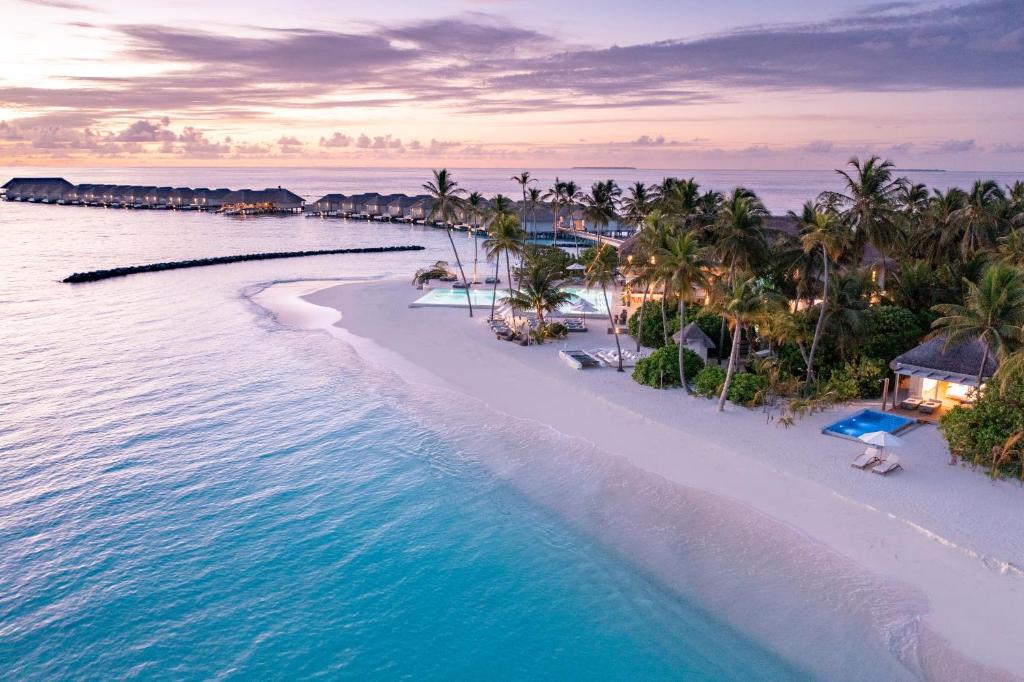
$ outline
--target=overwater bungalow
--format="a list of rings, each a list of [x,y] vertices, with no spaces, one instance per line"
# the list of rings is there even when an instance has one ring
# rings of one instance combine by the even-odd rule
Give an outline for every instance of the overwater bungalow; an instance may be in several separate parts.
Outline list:
[[[408,207],[408,215],[414,222],[423,223],[428,219],[435,203],[433,199],[429,197],[420,197]]]
[[[387,214],[387,207],[390,202],[404,196],[400,194],[390,194],[386,195],[374,194],[372,198],[367,201],[366,206],[366,213],[371,217],[382,216]]]
[[[63,177],[48,177],[46,178],[12,178],[0,188],[0,192],[5,200],[22,201],[43,201],[55,203],[64,198],[64,194],[75,187]]]
[[[292,212],[302,212],[305,200],[288,190],[279,187],[260,190],[245,189],[230,191],[222,197],[221,210],[228,213],[249,214]]]
[[[335,215],[343,212],[343,206],[346,195],[339,193],[331,193],[322,197],[308,206],[309,210],[315,213],[323,215]]]
[[[400,195],[387,203],[385,213],[389,219],[396,222],[406,220],[406,216],[411,205],[420,200],[416,197],[411,197],[404,195]]]
[[[958,405],[970,406],[986,383],[997,372],[999,364],[991,350],[987,354],[984,340],[976,339],[948,348],[944,336],[936,336],[892,360],[889,366],[896,376],[895,388],[890,392],[893,411],[927,421],[937,421],[941,415]],[[982,382],[979,388],[979,373]]]
[[[367,216],[367,204],[379,195],[375,193],[362,193],[347,197],[342,203],[344,213],[349,215],[360,216]]]

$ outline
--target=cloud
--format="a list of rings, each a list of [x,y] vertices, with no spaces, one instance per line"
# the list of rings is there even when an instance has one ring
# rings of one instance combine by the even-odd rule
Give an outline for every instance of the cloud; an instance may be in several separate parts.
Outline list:
[[[20,0],[27,4],[65,10],[97,12],[98,8],[82,3],[73,2],[64,0]]]
[[[350,146],[353,142],[353,138],[338,132],[334,132],[330,138],[321,137],[318,146],[332,148],[340,148]]]
[[[152,142],[176,139],[175,134],[166,128],[170,123],[169,118],[165,117],[154,123],[148,120],[138,120],[114,136],[117,141],[133,142]]]
[[[994,152],[1002,154],[1024,154],[1024,143],[1019,143],[1015,144],[1009,143],[999,143],[992,148]]]
[[[285,154],[302,153],[304,145],[296,136],[283,136],[278,139],[276,143],[280,151]]]
[[[816,154],[829,154],[834,152],[835,146],[833,142],[824,140],[815,140],[807,143],[801,147],[801,151]]]
[[[960,153],[974,151],[977,146],[974,139],[963,139],[961,140],[954,139],[941,142],[938,146],[938,149],[943,152]]]
[[[665,137],[660,134],[652,138],[651,136],[645,134],[630,142],[630,144],[642,146],[655,145],[664,145],[666,141]]]

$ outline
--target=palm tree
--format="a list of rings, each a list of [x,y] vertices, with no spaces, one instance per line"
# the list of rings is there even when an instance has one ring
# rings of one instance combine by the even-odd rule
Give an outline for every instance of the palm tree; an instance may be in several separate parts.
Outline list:
[[[678,297],[679,318],[681,325],[685,324],[686,304],[691,297],[695,287],[707,287],[707,270],[711,267],[711,263],[705,256],[705,250],[701,247],[697,235],[691,232],[667,234],[662,246],[658,251],[654,268],[654,278],[663,282],[666,290],[674,292]],[[680,380],[685,391],[689,393],[685,372],[684,344],[681,338],[678,347],[678,353]]]
[[[1002,263],[1020,268],[1024,268],[1024,230],[1020,229],[1014,229],[999,239],[999,244],[996,251],[996,256]]]
[[[847,245],[848,234],[835,212],[818,209],[812,202],[805,202],[801,217],[790,211],[790,217],[798,222],[801,233],[801,243],[806,254],[820,249],[823,269],[822,284],[822,300],[816,325],[807,360],[806,386],[809,390],[814,377],[814,359],[824,326],[829,301],[830,264],[839,259]]]
[[[451,226],[456,219],[457,210],[461,204],[460,196],[465,193],[452,178],[450,173],[447,169],[433,170],[433,181],[422,185],[423,189],[430,195],[434,202],[430,212],[430,218],[443,221],[456,260],[465,290],[470,318],[473,314],[471,295],[462,264],[451,233]]]
[[[518,175],[513,176],[509,178],[521,186],[522,194],[522,204],[521,211],[520,224],[525,230],[527,227],[527,188],[529,184],[539,182],[533,178],[528,171],[524,171]]]
[[[595,286],[600,286],[603,294],[610,325],[613,329],[619,361],[617,370],[620,372],[624,371],[618,329],[613,316],[608,297],[607,290],[608,285],[613,284],[615,276],[615,251],[605,244],[599,242],[595,251],[594,258],[585,271],[585,280],[588,288]]]
[[[479,192],[473,191],[465,199],[464,206],[471,228],[474,244],[474,253],[473,274],[472,279],[473,283],[477,283],[478,271],[478,239],[476,235],[477,230],[483,217],[486,204],[483,195]]]
[[[995,241],[998,231],[1001,212],[1007,199],[995,181],[983,181],[979,180],[974,183],[971,191],[965,195],[965,204],[951,213],[949,218],[959,238],[961,254],[964,260],[969,260],[980,250],[990,247]]]
[[[583,197],[583,218],[593,224],[600,240],[601,236],[611,221],[618,217],[616,202],[621,192],[614,180],[593,183],[590,194]]]
[[[640,353],[641,345],[644,313],[649,294],[657,281],[655,269],[657,262],[657,252],[661,248],[668,233],[664,214],[658,209],[654,209],[646,219],[645,226],[634,239],[634,251],[630,256],[630,268],[632,272],[631,287],[642,287],[644,291],[638,317],[636,341],[636,351]],[[664,307],[666,302],[662,297],[662,318],[664,323],[667,318]],[[665,332],[667,345],[667,330],[662,330]]]
[[[983,358],[977,377],[977,385],[981,387],[985,366],[992,351],[999,360],[1003,360],[1019,349],[1024,339],[1024,274],[1015,268],[1000,264],[989,266],[978,283],[965,281],[966,293],[963,304],[941,304],[934,306],[933,310],[943,316],[933,322],[933,336],[945,336],[945,349],[979,338],[984,344]]]
[[[859,259],[865,244],[870,244],[885,257],[898,239],[900,222],[899,209],[907,179],[893,177],[894,165],[889,159],[884,161],[873,155],[863,162],[856,156],[849,160],[850,171],[836,170],[844,180],[846,186],[842,192],[825,192],[818,198],[826,204],[835,207],[849,223],[854,235],[855,242],[854,247],[855,257]]]
[[[713,250],[728,272],[730,281],[738,270],[752,271],[760,266],[766,259],[769,251],[766,237],[762,229],[763,223],[769,214],[763,205],[753,192],[742,187],[736,187],[718,211],[714,226],[714,237]],[[718,349],[724,348],[727,323],[724,317],[720,329]]]
[[[523,232],[514,213],[509,211],[509,201],[501,195],[497,195],[492,202],[492,212],[489,219],[488,236],[483,245],[488,258],[495,258],[495,277],[492,294],[491,317],[494,317],[499,264],[501,255],[505,254],[508,283],[511,292],[512,287],[510,255],[521,255],[523,251]],[[513,319],[515,314],[513,309]]]
[[[438,260],[431,266],[418,269],[414,274],[412,281],[412,285],[421,285],[429,283],[430,280],[437,279],[448,276],[451,271],[448,262]]]
[[[628,189],[628,196],[622,201],[623,217],[624,221],[628,224],[638,228],[642,227],[652,208],[652,199],[650,191],[644,183],[640,182],[636,182]]]
[[[527,192],[526,206],[527,206],[533,227],[536,229],[536,213],[538,206],[542,201],[542,193],[540,189],[536,188],[530,188]]]
[[[549,203],[553,216],[553,233],[554,231],[554,226],[559,220],[563,205],[565,184],[556,175],[553,185],[542,195],[542,199]]]
[[[574,230],[575,207],[582,198],[583,194],[576,182],[570,180],[564,182],[562,186],[562,195],[564,204],[568,212],[568,228]],[[574,242],[576,253],[576,257],[579,258],[580,253],[578,236],[573,233]]]
[[[743,275],[726,285],[721,279],[713,290],[712,307],[729,322],[734,340],[731,351],[725,379],[719,399],[718,411],[723,411],[728,394],[738,363],[740,340],[744,328],[761,317],[772,314],[779,308],[773,295],[762,291],[756,286],[756,278]]]
[[[543,329],[545,322],[544,315],[555,311],[563,305],[572,301],[575,295],[563,289],[560,280],[551,269],[541,264],[531,264],[525,268],[521,276],[521,288],[517,291],[510,291],[509,295],[503,298],[503,303],[509,304],[515,309],[532,310],[536,312],[540,328]]]

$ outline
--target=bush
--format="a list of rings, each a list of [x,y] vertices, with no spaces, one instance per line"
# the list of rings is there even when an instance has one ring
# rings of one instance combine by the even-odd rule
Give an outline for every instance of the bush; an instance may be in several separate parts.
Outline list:
[[[726,371],[715,365],[707,365],[694,377],[694,392],[698,395],[709,398],[717,397],[720,393],[725,380]]]
[[[635,340],[640,333],[639,341],[643,346],[657,349],[665,345],[661,311],[661,302],[649,300],[628,319],[628,332]],[[678,316],[678,310],[675,306],[671,306],[666,309],[666,313],[669,323],[669,337],[680,328],[674,322]],[[643,312],[643,327],[639,330],[640,314],[641,308]]]
[[[551,339],[563,339],[567,337],[569,332],[568,328],[562,323],[554,322],[556,323],[549,323],[545,325],[544,330],[546,338]]]
[[[879,360],[886,363],[917,345],[925,331],[920,325],[919,318],[910,310],[897,306],[883,306],[870,307],[865,313],[865,338],[859,349],[861,355]]]
[[[1024,430],[1024,379],[1009,380],[1003,392],[998,381],[993,381],[972,407],[957,407],[942,416],[939,427],[954,456],[961,458],[975,466],[992,467],[995,455],[1012,435]],[[992,473],[996,475],[1021,476],[1021,461],[1024,456],[1024,449],[1018,444],[1014,458],[1000,464]]]
[[[886,365],[880,360],[864,357],[852,362],[847,362],[840,368],[832,372],[825,385],[825,391],[834,392],[838,401],[843,401],[857,399],[876,398],[881,395],[883,382],[886,371]]]
[[[673,343],[656,350],[649,356],[638,361],[632,375],[633,379],[641,384],[658,388],[680,387],[678,356],[678,345]],[[698,355],[689,349],[684,349],[684,359],[687,379],[692,382],[697,374],[704,368],[704,363]]]
[[[753,403],[759,394],[767,385],[767,381],[766,377],[760,375],[749,373],[738,373],[734,375],[727,398],[734,403],[747,405]]]

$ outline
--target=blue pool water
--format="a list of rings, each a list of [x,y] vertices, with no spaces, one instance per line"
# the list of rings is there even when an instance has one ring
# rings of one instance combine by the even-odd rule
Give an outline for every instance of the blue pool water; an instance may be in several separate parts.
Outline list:
[[[823,432],[842,437],[857,439],[864,434],[879,431],[894,433],[914,423],[913,419],[868,409],[861,411],[827,426]]]
[[[467,307],[467,299],[465,290],[454,289],[446,287],[438,287],[427,292],[413,303],[414,306],[458,307]],[[575,286],[569,286],[564,289],[574,295],[573,301],[559,309],[559,313],[572,314],[572,306],[582,300],[589,304],[588,314],[599,315],[608,315],[603,294],[600,289],[592,289]],[[474,306],[489,307],[494,299],[500,305],[502,299],[508,295],[508,289],[497,288],[496,297],[492,288],[486,285],[481,285],[470,289],[470,300]]]

